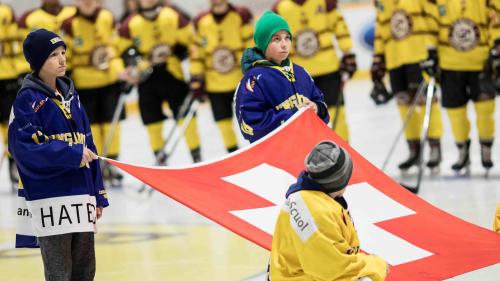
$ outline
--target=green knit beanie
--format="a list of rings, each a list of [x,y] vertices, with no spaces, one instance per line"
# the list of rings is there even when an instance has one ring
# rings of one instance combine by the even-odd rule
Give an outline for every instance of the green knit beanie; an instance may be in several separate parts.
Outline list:
[[[292,34],[290,30],[289,26],[285,19],[279,15],[269,10],[260,17],[255,26],[254,36],[254,40],[257,47],[264,54],[270,41],[273,35],[280,30],[284,30],[288,32],[292,39]]]

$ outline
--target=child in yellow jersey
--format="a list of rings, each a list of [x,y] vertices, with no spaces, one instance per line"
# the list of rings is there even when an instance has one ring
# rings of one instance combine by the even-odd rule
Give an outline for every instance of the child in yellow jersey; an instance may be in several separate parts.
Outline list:
[[[291,280],[299,281],[318,280],[371,280],[376,281],[385,280],[389,270],[388,265],[382,258],[360,252],[360,243],[347,207],[347,203],[343,196],[344,192],[352,174],[353,164],[349,154],[332,141],[326,140],[318,143],[305,158],[306,169],[300,174],[296,183],[291,186],[287,192],[285,205],[281,210],[277,221],[273,238],[268,276],[268,280],[274,281]]]

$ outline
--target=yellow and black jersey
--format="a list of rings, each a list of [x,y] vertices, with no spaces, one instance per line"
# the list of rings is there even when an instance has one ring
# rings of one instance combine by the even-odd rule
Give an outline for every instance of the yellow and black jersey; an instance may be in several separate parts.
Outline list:
[[[17,44],[16,39],[16,31],[17,27],[16,25],[14,13],[11,7],[4,4],[0,4],[0,80],[13,79],[17,77],[17,72],[14,66],[14,54],[15,56],[14,48]]]
[[[90,16],[84,16],[79,11],[73,16],[64,21],[61,28],[66,44],[71,52],[71,56],[68,61],[72,66],[72,78],[77,89],[92,89],[104,87],[115,83],[118,79],[119,73],[123,71],[124,67],[121,58],[117,55],[118,51],[117,49],[118,39],[114,26],[115,25],[112,13],[105,9],[99,8]]]
[[[45,9],[43,7],[28,11],[19,19],[18,24],[19,31],[18,34],[18,42],[22,48],[22,44],[28,33],[37,28],[43,28],[56,33],[60,33],[60,28],[64,20],[74,15],[77,10],[75,6],[61,6],[58,10],[53,12]],[[26,73],[30,72],[30,68],[23,55],[21,48],[19,48],[19,52],[16,57],[16,68],[19,73]]]
[[[441,69],[456,71],[480,71],[482,70],[489,51],[496,40],[500,40],[500,1],[496,0],[433,0],[431,5],[433,18],[438,28],[438,33],[435,39],[438,48],[439,62]]]
[[[397,1],[391,0],[376,0],[376,21],[374,49],[375,53],[385,55],[386,65],[389,70],[397,68],[403,65],[418,63],[428,57],[427,48],[432,47],[432,41],[431,37],[436,35],[436,29],[432,25],[432,17],[426,9],[430,7],[427,4],[428,0],[401,0]]]
[[[351,218],[341,199],[333,199],[327,194],[321,191],[301,190],[290,195],[281,209],[276,224],[272,244],[269,271],[269,280],[273,281],[286,280],[306,281],[319,280],[357,280],[362,277],[369,276],[370,280],[379,281],[385,280],[387,264],[379,257],[360,252],[360,244],[357,233]]]
[[[348,52],[352,47],[352,43],[349,31],[341,13],[337,10],[337,0],[280,0],[275,5],[273,10],[285,18],[288,23],[293,33],[293,48],[291,56],[294,63],[298,64],[304,67],[313,77],[337,71],[340,64],[332,41],[333,35],[337,39],[340,49],[344,52]]]
[[[194,19],[195,35],[191,49],[190,71],[192,76],[203,76],[205,79],[206,90],[213,93],[222,92],[234,91],[242,75],[240,68],[240,60],[243,50],[253,46],[252,15],[248,9],[243,7],[237,7],[230,5],[229,11],[223,15],[215,15],[209,11],[200,14]]]
[[[178,50],[187,49],[193,37],[193,29],[187,17],[179,11],[169,6],[165,6],[160,8],[158,15],[153,19],[148,19],[139,13],[130,15],[119,27],[120,41],[120,53],[131,47],[135,47],[143,57],[143,60],[147,61],[152,65],[166,64],[167,69],[176,79],[185,80],[181,66],[181,59],[178,54]]]

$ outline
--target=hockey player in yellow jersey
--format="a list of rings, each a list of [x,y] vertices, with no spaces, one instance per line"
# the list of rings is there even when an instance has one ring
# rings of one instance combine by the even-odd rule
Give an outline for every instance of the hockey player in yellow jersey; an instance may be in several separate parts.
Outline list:
[[[390,78],[391,90],[395,94],[401,118],[406,124],[404,133],[410,151],[408,159],[398,165],[400,170],[406,170],[413,166],[418,164],[421,149],[420,145],[421,132],[425,111],[425,93],[417,102],[417,106],[412,111],[411,106],[416,98],[417,91],[423,80],[423,71],[420,66],[421,62],[425,61],[428,56],[428,51],[430,31],[428,27],[430,16],[426,10],[428,0],[376,0],[376,32],[374,46],[374,56],[371,71],[372,79],[375,84],[382,83],[387,68]],[[427,166],[432,169],[438,167],[441,161],[441,151],[440,140],[443,132],[440,107],[437,99],[433,100],[428,135],[428,140],[430,147],[430,153]],[[407,114],[411,109],[412,113],[407,120]]]
[[[35,29],[43,28],[56,33],[59,33],[62,22],[76,13],[76,6],[62,6],[59,0],[42,0],[40,7],[26,12],[19,18],[18,23],[19,30],[18,34],[19,46],[21,46],[28,33]],[[20,48],[16,58],[16,69],[23,77],[31,71],[29,66],[25,60],[21,49]]]
[[[343,139],[348,141],[349,136],[344,105],[342,73],[346,73],[350,78],[356,70],[355,54],[351,53],[352,43],[347,25],[338,9],[336,0],[278,0],[273,9],[288,22],[293,33],[294,47],[291,56],[293,62],[304,67],[310,74],[318,87],[323,92],[330,116],[330,124]],[[341,61],[337,56],[332,39],[334,35],[343,54]]]
[[[0,2],[0,132],[5,148],[7,144],[7,130],[11,108],[16,96],[18,88],[18,82],[17,78],[18,74],[14,66],[15,50],[14,52],[17,28],[14,13],[11,7]],[[9,165],[9,174],[11,181],[12,192],[16,191],[18,176],[17,169],[13,158],[8,153],[6,148],[2,157],[8,157]]]
[[[306,169],[300,174],[296,183],[290,186],[286,194],[286,201],[279,214],[275,227],[272,245],[268,276],[267,280],[274,281],[292,280],[297,281],[330,280],[335,281],[362,280],[364,276],[369,280],[378,281],[385,280],[388,272],[388,264],[380,257],[360,252],[360,242],[353,222],[348,210],[348,205],[343,195],[353,171],[353,163],[349,153],[330,140],[318,143],[306,157],[305,161]]]
[[[96,0],[77,0],[77,13],[64,21],[61,28],[66,44],[72,55],[69,59],[72,69],[71,77],[79,94],[80,100],[86,110],[91,126],[94,142],[100,155],[117,160],[120,150],[120,124],[111,124],[122,90],[123,83],[119,79],[125,76],[124,66],[117,49],[118,39],[115,28],[114,18],[111,12],[101,7]],[[103,162],[103,178],[113,186],[120,186],[122,176],[113,166]]]
[[[233,127],[233,100],[234,92],[242,76],[239,63],[244,49],[253,46],[252,28],[252,15],[247,8],[234,6],[226,0],[211,0],[211,10],[198,15],[194,20],[195,36],[190,63],[191,81],[191,87],[196,96],[202,96],[206,93],[210,101],[213,115],[222,136],[224,144],[228,152],[237,150],[238,146]]]
[[[182,13],[170,6],[162,6],[159,0],[140,0],[139,13],[130,16],[120,25],[120,49],[125,51],[129,48],[134,48],[141,57],[143,62],[138,66],[142,73],[142,78],[138,85],[139,99],[139,107],[142,121],[147,127],[151,147],[157,157],[158,162],[163,162],[167,156],[161,151],[164,145],[162,133],[163,123],[166,117],[162,110],[162,102],[167,101],[176,119],[182,119],[184,116],[178,116],[180,107],[188,93],[189,87],[185,81],[180,61],[187,58],[188,48],[193,36],[193,29],[187,17]],[[200,143],[197,131],[196,119],[193,119],[186,130],[186,141],[191,153],[194,162],[201,162]],[[144,71],[145,65],[149,66],[150,71]],[[145,77],[144,73],[150,73]]]
[[[470,99],[473,103],[476,114],[476,123],[480,145],[482,166],[488,171],[493,165],[491,154],[491,150],[494,138],[495,122],[494,118],[495,104],[495,90],[490,75],[486,75],[485,68],[489,56],[497,55],[500,51],[500,1],[496,0],[433,0],[431,5],[435,31],[433,39],[434,44],[437,48],[437,57],[428,64],[438,64],[441,70],[442,104],[447,110],[454,138],[459,151],[458,160],[452,165],[452,169],[458,172],[463,169],[467,171],[470,164],[469,149],[471,144],[470,137],[470,122],[467,115],[467,104]]]

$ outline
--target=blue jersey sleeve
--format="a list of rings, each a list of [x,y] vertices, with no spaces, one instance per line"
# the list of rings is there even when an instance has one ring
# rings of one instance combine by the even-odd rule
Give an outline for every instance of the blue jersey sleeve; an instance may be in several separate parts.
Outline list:
[[[20,170],[25,174],[36,179],[48,179],[62,174],[70,170],[79,169],[80,164],[83,152],[83,145],[50,138],[44,133],[41,123],[32,107],[29,99],[29,95],[20,95],[15,101],[13,106],[14,118],[9,126],[8,136],[8,144],[9,150],[15,159]]]
[[[278,127],[292,116],[297,111],[287,110],[277,111],[270,102],[266,100],[265,95],[269,95],[273,93],[266,93],[259,87],[258,83],[252,84],[256,81],[251,81],[251,78],[245,77],[240,84],[236,95],[235,104],[235,110],[239,125],[244,138],[252,142],[253,142],[263,137]]]

